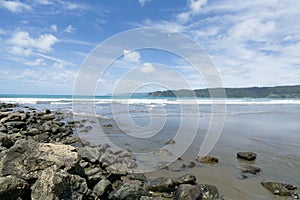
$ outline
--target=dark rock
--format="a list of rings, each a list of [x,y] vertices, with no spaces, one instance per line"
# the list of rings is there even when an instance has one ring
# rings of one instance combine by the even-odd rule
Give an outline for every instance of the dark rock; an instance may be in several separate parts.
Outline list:
[[[251,161],[255,160],[257,155],[255,154],[257,153],[249,152],[238,152],[237,154],[237,158],[243,159],[244,160]]]
[[[130,175],[129,173],[127,177],[131,180],[138,180],[143,182],[147,180],[145,175],[141,173],[131,173]]]
[[[107,166],[112,164],[116,162],[117,162],[118,156],[117,156],[106,151],[106,152],[101,155],[99,159],[100,163],[104,166]]]
[[[11,127],[19,129],[25,127],[26,123],[22,121],[8,121],[10,122],[6,122],[7,127]]]
[[[263,182],[261,183],[263,187],[271,192],[275,195],[282,196],[291,196],[291,194],[290,190],[295,190],[296,188],[296,187],[289,184],[277,182]]]
[[[100,197],[104,195],[109,193],[112,189],[112,186],[110,181],[106,179],[103,179],[99,181],[95,186],[93,190],[93,191],[96,195]]]
[[[106,168],[107,172],[117,175],[127,175],[128,171],[128,169],[126,165],[124,164],[119,163],[115,163],[111,165],[110,165]]]
[[[167,145],[170,144],[175,144],[176,142],[172,139],[170,140],[166,143]]]
[[[60,131],[61,127],[59,125],[55,124],[51,125],[51,130],[50,128],[51,132],[51,133],[56,134],[58,134]]]
[[[189,168],[194,168],[196,166],[195,162],[191,161],[188,165]]]
[[[143,190],[140,186],[127,183],[125,183],[123,184],[117,188],[109,195],[109,199],[118,200],[135,200],[140,199],[140,198],[143,194]]]
[[[154,151],[154,155],[163,156],[171,156],[172,154],[169,150],[165,149],[158,149],[160,150],[156,150]]]
[[[219,162],[219,159],[215,157],[210,156],[207,156],[203,157],[199,158],[201,157],[199,157],[195,160],[199,162],[201,163],[208,164],[215,164]]]
[[[103,127],[106,128],[112,128],[114,126],[111,124],[104,124]]]
[[[83,147],[78,147],[77,150],[80,155],[81,155],[82,159],[83,159],[91,163],[95,163],[100,160],[99,159],[100,155],[101,155],[97,147],[94,147],[87,146]]]
[[[56,117],[52,114],[46,114],[41,117],[42,120],[47,120],[45,121],[50,120],[56,119],[54,118]]]
[[[201,194],[201,198],[199,199],[208,200],[217,199],[219,197],[219,193],[217,187],[213,185],[201,184],[199,186],[198,184]]]
[[[200,199],[200,195],[201,193],[199,187],[193,185],[187,184],[181,184],[177,189],[175,193],[174,199],[177,200],[193,200]]]
[[[148,182],[146,187],[148,191],[157,192],[171,192],[175,190],[175,185],[174,180],[163,177],[159,177],[161,178],[157,178],[150,181]]]
[[[2,133],[0,133],[0,146],[7,148],[9,148],[13,146],[14,144],[13,140],[10,139],[6,134]]]
[[[45,112],[45,114],[51,114],[51,111],[48,109],[46,109]]]
[[[14,176],[7,176],[5,177],[0,177],[0,199],[10,200],[15,199],[21,198],[22,195],[28,190],[29,186],[27,182]]]
[[[39,134],[39,130],[37,128],[33,128],[28,131],[28,135],[33,136],[38,135]]]
[[[0,124],[0,132],[4,133],[8,133],[6,132],[8,131],[6,126],[4,124]]]
[[[192,184],[190,185],[196,184],[196,177],[192,175],[188,174],[186,174],[184,175],[179,177],[174,180],[174,184],[176,185],[185,184]]]
[[[257,167],[250,165],[243,165],[245,166],[240,166],[240,168],[243,173],[247,173],[255,175],[257,173],[261,171],[262,170],[258,167]]]

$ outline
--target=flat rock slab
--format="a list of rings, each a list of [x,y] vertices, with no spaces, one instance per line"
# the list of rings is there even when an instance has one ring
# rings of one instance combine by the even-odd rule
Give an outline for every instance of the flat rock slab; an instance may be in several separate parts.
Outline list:
[[[208,164],[215,164],[219,162],[219,159],[215,157],[210,156],[207,156],[203,157],[199,157],[195,160],[201,163]]]

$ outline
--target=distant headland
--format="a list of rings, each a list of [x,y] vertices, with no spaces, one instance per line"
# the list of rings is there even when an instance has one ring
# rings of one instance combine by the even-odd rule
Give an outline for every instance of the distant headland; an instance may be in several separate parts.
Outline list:
[[[257,87],[235,88],[224,88],[226,93],[226,97],[229,98],[300,98],[300,85],[294,85],[292,86],[286,86],[264,87]],[[213,88],[209,89],[202,89],[190,90],[186,89],[176,90],[170,90],[150,92],[147,94],[148,96],[161,97],[192,97],[196,95],[198,97],[210,97],[210,92],[214,92],[212,93],[217,94],[219,93],[217,92],[221,90],[221,88]],[[217,98],[219,96],[213,95]]]

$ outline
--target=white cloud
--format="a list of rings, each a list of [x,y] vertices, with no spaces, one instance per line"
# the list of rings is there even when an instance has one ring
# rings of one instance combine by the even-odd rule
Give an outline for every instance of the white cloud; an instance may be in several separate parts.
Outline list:
[[[190,20],[190,13],[188,12],[185,12],[181,13],[177,15],[177,19],[179,22],[183,22],[184,23]]]
[[[235,39],[236,39],[257,40],[265,36],[270,33],[275,29],[275,24],[277,24],[273,21],[269,21],[263,22],[258,19],[249,19],[237,24],[232,28],[229,30],[229,34]]]
[[[0,2],[0,6],[10,11],[15,13],[20,12],[31,10],[31,7],[30,6],[19,1],[11,1],[3,0],[1,1]]]
[[[189,7],[192,13],[198,13],[200,12],[202,7],[207,3],[207,0],[190,0],[188,1]]]
[[[28,61],[24,62],[25,65],[32,66],[45,66],[46,64],[44,59],[38,58],[32,61]]]
[[[74,27],[73,29],[72,25],[68,25],[65,29],[64,32],[71,33],[75,32],[74,31]]]
[[[50,27],[50,28],[53,32],[57,32],[58,30],[58,28],[56,24],[52,24]]]
[[[150,0],[140,0],[138,1],[143,8],[146,3],[152,1]]]
[[[32,38],[29,34],[28,32],[19,30],[12,35],[12,37],[7,40],[7,44],[9,44],[10,45],[11,53],[14,53],[18,55],[22,55],[27,56],[34,50],[38,51],[39,52],[48,52],[52,50],[52,46],[59,41],[58,40],[57,38],[51,34],[45,34],[41,35],[37,38]]]
[[[150,73],[155,72],[155,69],[151,63],[144,63],[142,67],[140,69],[141,72],[146,73]]]
[[[140,62],[140,53],[136,51],[123,50],[123,52],[124,60],[130,62]]]

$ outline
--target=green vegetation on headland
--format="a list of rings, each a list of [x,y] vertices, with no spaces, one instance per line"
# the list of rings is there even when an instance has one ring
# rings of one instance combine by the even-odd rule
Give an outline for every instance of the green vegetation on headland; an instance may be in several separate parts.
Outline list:
[[[259,87],[239,88],[224,88],[226,93],[226,98],[300,98],[300,85],[296,85],[292,86],[286,86],[264,87]],[[210,97],[210,93],[214,93],[214,97],[222,97],[221,95],[220,88],[214,88],[210,89],[203,89],[189,90],[185,89],[179,90],[175,90],[157,91],[148,93],[148,96],[163,97],[192,97],[196,95],[198,97]]]

